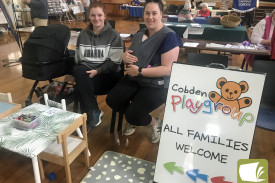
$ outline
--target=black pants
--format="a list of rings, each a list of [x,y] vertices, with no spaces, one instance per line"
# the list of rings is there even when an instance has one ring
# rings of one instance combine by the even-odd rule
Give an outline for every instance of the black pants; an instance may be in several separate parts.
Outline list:
[[[116,111],[121,112],[125,112],[125,116],[128,123],[138,126],[145,126],[149,125],[153,118],[148,114],[156,109],[165,102],[167,94],[167,89],[163,88],[147,87],[140,86],[136,81],[130,80],[126,74],[120,81],[110,92],[107,96],[106,101],[109,106]]]
[[[96,99],[96,95],[103,95],[108,93],[115,85],[119,80],[120,78],[120,72],[105,74],[96,75],[94,78],[89,78],[89,74],[85,72],[91,69],[83,65],[75,65],[73,69],[73,75],[75,78],[79,95],[82,112],[86,112],[89,119],[89,114],[93,112],[94,111],[99,111],[98,104]]]

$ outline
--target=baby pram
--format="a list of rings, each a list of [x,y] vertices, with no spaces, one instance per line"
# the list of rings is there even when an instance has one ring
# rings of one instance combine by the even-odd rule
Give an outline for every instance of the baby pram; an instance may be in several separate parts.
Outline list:
[[[31,103],[33,93],[39,81],[44,81],[48,80],[52,83],[52,79],[58,77],[63,76],[69,73],[73,63],[73,58],[70,58],[68,52],[67,47],[70,37],[70,31],[68,27],[64,25],[60,24],[53,24],[53,25],[37,27],[30,35],[28,39],[24,44],[22,56],[20,60],[22,63],[22,74],[24,78],[35,80],[35,83],[34,83],[27,99],[26,100],[26,105],[30,105]]]

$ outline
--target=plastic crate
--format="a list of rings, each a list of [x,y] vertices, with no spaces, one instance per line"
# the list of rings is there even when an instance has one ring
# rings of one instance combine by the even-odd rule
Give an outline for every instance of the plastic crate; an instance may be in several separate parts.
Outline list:
[[[22,115],[18,116],[19,117],[13,119],[12,126],[18,129],[25,130],[30,130],[34,128],[40,124],[41,122],[40,118],[38,116],[28,115]]]

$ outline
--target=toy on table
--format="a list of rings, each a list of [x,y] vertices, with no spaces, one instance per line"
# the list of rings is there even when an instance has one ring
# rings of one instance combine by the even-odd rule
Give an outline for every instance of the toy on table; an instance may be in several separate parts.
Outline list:
[[[24,130],[28,130],[32,129],[38,125],[39,125],[41,121],[39,117],[34,115],[28,114],[22,114],[16,118],[15,117],[12,123],[12,125],[16,128]]]

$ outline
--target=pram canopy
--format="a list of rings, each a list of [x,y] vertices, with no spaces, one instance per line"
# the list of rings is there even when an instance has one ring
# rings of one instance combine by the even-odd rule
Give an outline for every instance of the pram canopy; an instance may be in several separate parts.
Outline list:
[[[34,80],[42,81],[51,79],[62,76],[68,73],[69,67],[71,67],[73,62],[73,58],[69,58],[67,47],[70,37],[70,31],[68,27],[64,25],[60,24],[53,24],[48,26],[42,26],[38,27],[31,33],[29,38],[24,44],[22,56],[20,60],[22,63],[22,73],[23,77]]]

